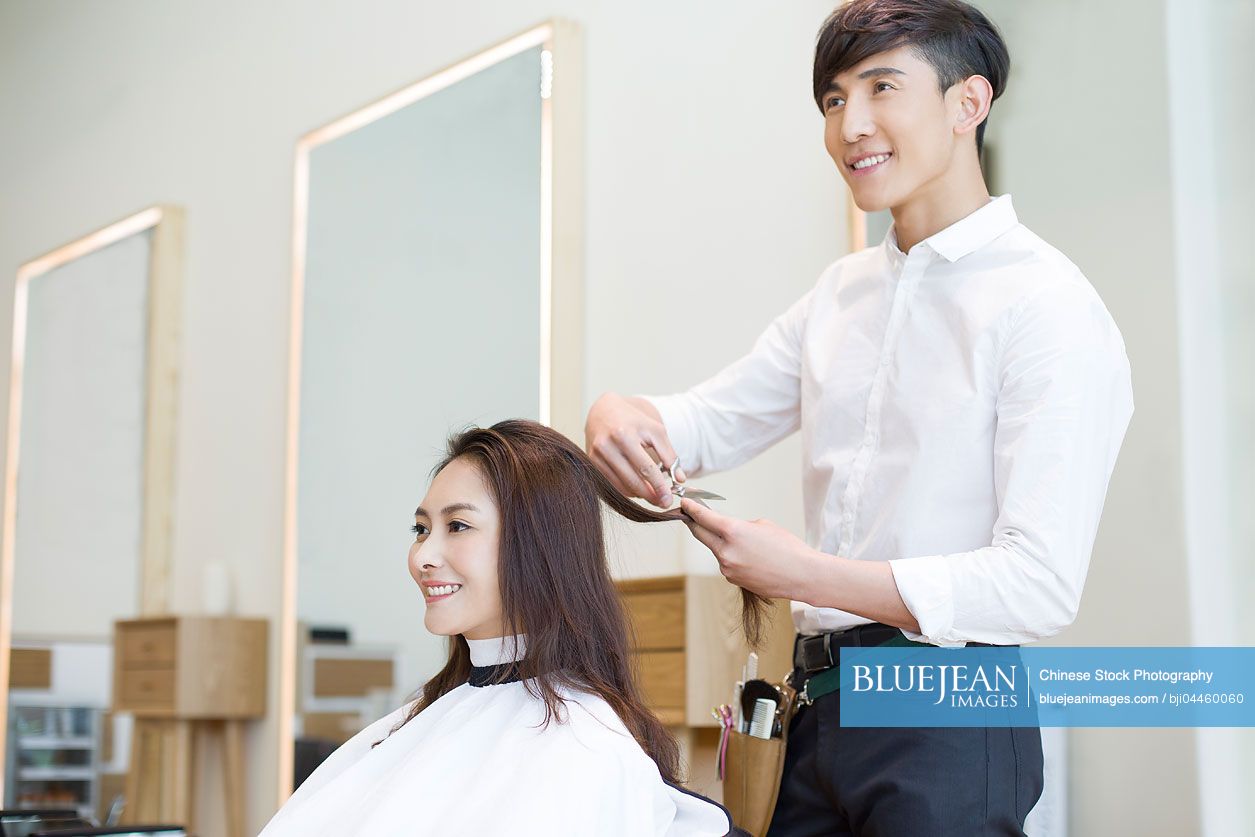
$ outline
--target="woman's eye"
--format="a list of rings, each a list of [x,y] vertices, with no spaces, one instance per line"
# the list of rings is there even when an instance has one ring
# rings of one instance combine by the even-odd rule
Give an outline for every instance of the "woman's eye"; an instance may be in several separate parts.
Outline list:
[[[412,532],[418,537],[427,534],[427,530],[426,527],[420,524],[416,524],[410,527]]]
[[[889,89],[893,89],[892,85],[888,83],[884,82],[880,82],[876,84],[874,89],[878,91],[882,86]]]
[[[450,531],[462,531],[470,528],[468,525],[460,521],[454,521],[450,522]],[[455,529],[452,527],[460,527],[462,528]]]

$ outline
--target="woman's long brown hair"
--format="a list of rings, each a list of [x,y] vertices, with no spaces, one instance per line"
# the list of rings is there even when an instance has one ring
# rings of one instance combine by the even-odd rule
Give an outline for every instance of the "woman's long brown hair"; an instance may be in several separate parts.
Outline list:
[[[632,673],[628,621],[609,572],[600,500],[621,516],[636,522],[665,522],[685,519],[681,511],[652,511],[628,499],[603,475],[580,448],[558,432],[530,420],[506,420],[487,428],[473,428],[449,438],[446,454],[433,471],[433,477],[454,460],[466,458],[476,466],[495,497],[501,516],[499,571],[504,626],[508,634],[527,634],[525,655],[517,667],[527,689],[546,704],[546,723],[563,717],[562,688],[592,692],[607,701],[667,781],[678,782],[678,746],[661,722],[646,709]],[[426,685],[398,729],[450,691],[468,681],[471,668],[469,648],[463,636],[452,637],[447,663]],[[760,645],[767,600],[743,590],[743,623],[751,645]]]

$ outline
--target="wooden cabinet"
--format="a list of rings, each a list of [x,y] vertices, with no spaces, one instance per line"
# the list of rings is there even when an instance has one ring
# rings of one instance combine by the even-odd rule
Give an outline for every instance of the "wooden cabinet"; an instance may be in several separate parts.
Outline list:
[[[393,646],[303,642],[299,650],[297,721],[298,738],[316,738],[342,743],[400,703],[404,697],[398,691],[396,679],[399,668],[398,652]],[[301,624],[301,637],[307,636],[307,627]]]
[[[119,621],[115,623],[114,710],[134,713],[138,717],[180,718],[185,720],[258,718],[265,715],[266,691],[266,662],[268,627],[266,620],[213,617],[170,617]]]
[[[617,586],[631,622],[638,680],[651,709],[669,726],[697,728],[717,726],[710,709],[720,704],[731,702],[734,683],[739,679],[749,651],[741,630],[741,597],[739,589],[719,576],[688,575],[618,581]],[[790,668],[794,632],[787,601],[776,601],[773,606],[765,647],[759,650],[759,676],[779,681]]]
[[[223,617],[181,616],[115,621],[114,644],[114,711],[135,714],[124,822],[171,821],[192,827],[195,821],[195,749],[198,732],[207,731],[221,737],[227,828],[230,837],[244,837],[244,778],[242,720],[264,717],[266,706],[266,672],[268,624],[265,620]]]

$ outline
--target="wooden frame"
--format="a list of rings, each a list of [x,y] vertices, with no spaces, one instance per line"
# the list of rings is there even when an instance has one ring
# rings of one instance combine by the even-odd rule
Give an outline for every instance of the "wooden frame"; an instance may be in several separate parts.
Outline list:
[[[3,534],[0,544],[0,682],[8,688],[11,644],[15,533],[22,405],[22,384],[25,359],[28,293],[30,282],[70,262],[107,247],[137,233],[151,230],[149,258],[146,357],[146,389],[139,603],[142,615],[162,614],[168,610],[174,499],[174,477],[183,256],[184,214],[179,207],[157,205],[130,216],[19,266],[15,286],[2,524]],[[4,752],[7,723],[7,700],[0,702],[0,753]],[[4,780],[4,765],[0,762],[0,787]]]
[[[540,357],[540,421],[577,440],[583,437],[583,138],[582,34],[575,23],[553,19],[514,36],[305,135],[296,143],[287,421],[278,717],[279,805],[290,795],[294,768],[294,716],[296,708],[297,624],[296,606],[297,572],[297,505],[303,306],[309,194],[309,163],[312,150],[425,98],[501,61],[538,46],[542,48],[541,128]]]

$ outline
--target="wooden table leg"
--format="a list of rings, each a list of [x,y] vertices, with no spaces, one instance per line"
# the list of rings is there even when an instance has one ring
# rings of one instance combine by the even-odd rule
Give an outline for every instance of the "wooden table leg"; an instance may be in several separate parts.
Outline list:
[[[177,773],[178,754],[171,721],[151,718],[135,718],[127,781],[125,806],[122,823],[130,824],[172,819],[171,807],[176,795],[173,773]]]
[[[189,833],[196,833],[195,825],[197,758],[197,735],[201,724],[195,721],[184,721],[187,728],[185,753],[186,765],[185,769],[186,781],[183,800],[183,817],[182,822]]]
[[[227,828],[229,837],[245,837],[243,799],[244,787],[243,776],[244,768],[243,759],[242,722],[238,720],[227,720],[223,722],[224,740],[224,784],[227,806]]]
[[[124,807],[120,819],[123,824],[133,824],[141,821],[137,815],[138,802],[140,791],[141,732],[142,721],[138,718],[132,718],[131,737],[131,743],[124,789]]]
[[[187,812],[183,805],[184,793],[187,787],[187,720],[159,720],[161,728],[161,765],[158,769],[161,774],[161,812],[157,816],[164,822],[173,822],[182,823]]]
[[[190,829],[192,774],[192,722],[187,720],[176,720],[171,723],[170,736],[170,762],[171,768],[168,774],[169,780],[169,815],[173,821]]]

